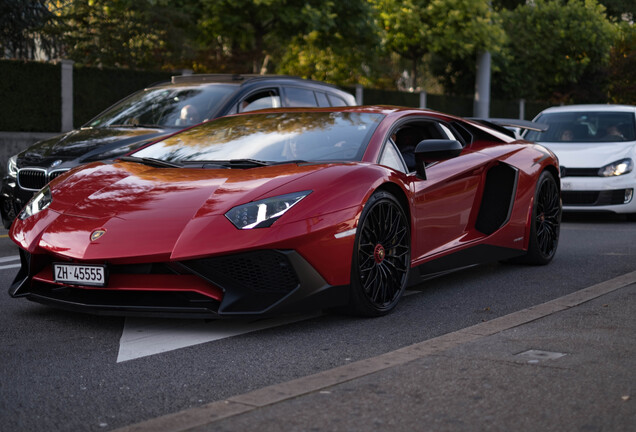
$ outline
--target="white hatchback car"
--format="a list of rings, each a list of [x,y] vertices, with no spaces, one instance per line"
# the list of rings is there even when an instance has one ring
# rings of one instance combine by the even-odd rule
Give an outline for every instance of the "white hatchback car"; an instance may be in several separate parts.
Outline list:
[[[609,212],[627,214],[630,220],[636,220],[636,200],[633,195],[636,184],[636,172],[634,168],[636,157],[636,106],[616,105],[572,105],[549,108],[541,112],[533,121],[547,125],[548,129],[542,132],[529,130],[524,138],[541,144],[553,151],[558,157],[561,167],[561,182],[563,206],[563,211]]]

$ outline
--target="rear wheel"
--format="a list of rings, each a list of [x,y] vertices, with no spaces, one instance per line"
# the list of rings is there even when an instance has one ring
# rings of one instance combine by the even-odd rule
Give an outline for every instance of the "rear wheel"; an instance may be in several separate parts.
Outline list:
[[[540,176],[536,188],[533,209],[529,243],[527,254],[514,261],[528,264],[541,265],[549,263],[556,253],[559,238],[562,208],[559,190],[555,177],[549,171],[544,171]]]
[[[365,316],[381,316],[391,311],[396,305],[405,289],[410,265],[410,227],[405,213],[401,205],[393,195],[383,190],[373,194],[366,204],[359,220],[352,260],[350,312]]]

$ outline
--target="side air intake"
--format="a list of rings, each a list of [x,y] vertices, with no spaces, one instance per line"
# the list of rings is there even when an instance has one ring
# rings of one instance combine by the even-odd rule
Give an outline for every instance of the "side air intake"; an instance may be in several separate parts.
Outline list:
[[[513,204],[517,186],[518,172],[516,168],[506,164],[500,164],[491,168],[486,175],[486,180],[481,204],[476,224],[476,229],[484,234],[489,235],[495,232],[507,223],[509,219]]]

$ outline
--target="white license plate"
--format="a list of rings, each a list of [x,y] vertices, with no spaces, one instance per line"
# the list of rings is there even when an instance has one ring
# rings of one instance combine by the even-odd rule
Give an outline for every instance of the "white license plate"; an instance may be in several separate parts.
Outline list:
[[[54,277],[54,281],[59,282],[80,285],[101,286],[105,286],[106,282],[106,267],[101,265],[67,264],[53,263]]]

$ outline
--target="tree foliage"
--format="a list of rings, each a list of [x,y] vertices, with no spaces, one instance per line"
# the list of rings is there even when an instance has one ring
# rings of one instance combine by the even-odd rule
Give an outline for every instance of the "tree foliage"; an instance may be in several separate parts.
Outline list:
[[[377,33],[373,24],[368,20],[370,8],[366,0],[352,0],[345,2],[333,0],[204,0],[204,12],[200,24],[204,56],[200,63],[221,69],[229,67],[236,71],[256,73],[277,70],[302,76],[340,81],[359,76],[364,59],[373,48]],[[352,45],[361,48],[356,52],[351,52]],[[335,66],[336,70],[326,70]],[[348,68],[353,73],[345,73]]]
[[[0,52],[11,58],[32,59],[37,59],[40,53],[45,56],[56,56],[58,46],[54,36],[44,31],[49,24],[55,21],[55,16],[46,0],[0,0]]]
[[[636,27],[625,22],[620,25],[618,39],[610,51],[609,83],[609,93],[610,101],[614,103],[632,104],[636,104]]]
[[[487,50],[492,54],[493,81],[491,86],[495,96],[508,98],[549,99],[555,102],[606,101],[609,94],[614,101],[628,94],[634,74],[633,16],[636,3],[631,0],[201,0],[0,0],[0,53],[7,58],[34,59],[39,52],[50,58],[67,57],[80,65],[173,71],[180,69],[192,69],[197,72],[256,73],[285,73],[346,85],[361,83],[365,86],[440,89],[447,93],[470,95],[474,89],[476,57],[480,51]]]
[[[615,29],[605,16],[605,9],[594,0],[535,0],[533,4],[521,5],[513,11],[504,12],[504,27],[510,36],[507,50],[498,59],[502,72],[498,74],[502,86],[510,93],[520,97],[550,99],[556,102],[569,102],[574,95],[578,84],[591,77],[601,77],[603,68],[608,64],[609,53],[615,34]],[[600,96],[589,94],[591,100]],[[585,98],[585,95],[578,94],[578,99]]]
[[[633,23],[636,18],[636,2],[633,0],[601,0],[600,3],[605,6],[607,15],[609,17],[616,21],[624,21]]]
[[[66,0],[61,2],[56,11],[58,18],[55,31],[62,35],[66,43],[67,57],[81,64],[89,65],[155,69],[167,69],[183,67],[192,51],[190,41],[194,34],[190,34],[189,28],[192,24],[192,14],[188,11],[193,11],[196,6],[195,0]]]
[[[479,50],[496,50],[503,43],[504,34],[500,26],[496,25],[497,17],[486,1],[480,0],[374,0],[381,31],[387,49],[396,53],[411,63],[411,72],[414,88],[418,85],[418,69],[424,55],[432,53],[444,53],[451,58],[465,58],[474,57]]]

